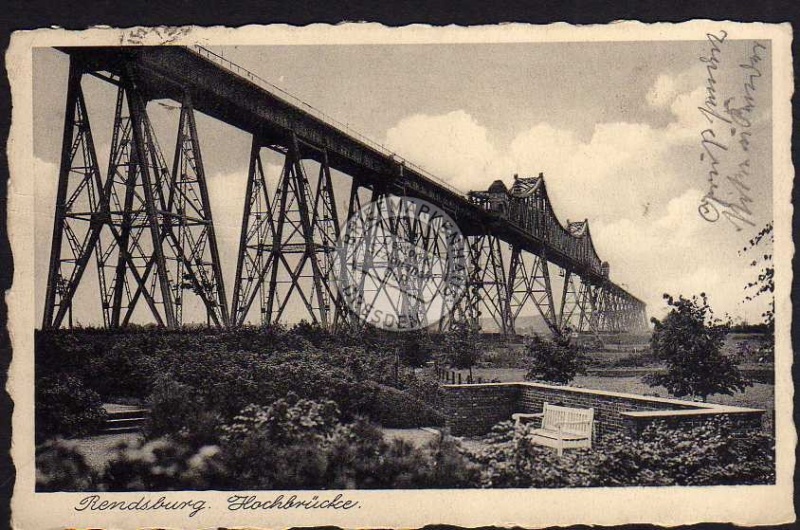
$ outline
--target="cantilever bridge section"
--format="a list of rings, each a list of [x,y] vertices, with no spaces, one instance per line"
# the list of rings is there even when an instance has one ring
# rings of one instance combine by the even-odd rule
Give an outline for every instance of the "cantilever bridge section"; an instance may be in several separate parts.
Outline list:
[[[510,189],[497,181],[486,191],[461,193],[417,167],[281,91],[259,77],[204,48],[166,47],[77,47],[60,49],[70,57],[64,130],[43,327],[58,328],[70,321],[72,299],[92,259],[96,264],[104,324],[110,328],[128,325],[137,306],[146,306],[155,324],[172,328],[182,326],[185,297],[200,299],[210,325],[240,327],[258,305],[264,324],[284,320],[291,300],[300,304],[309,320],[328,326],[354,318],[330,280],[335,249],[343,220],[337,212],[331,170],[350,176],[348,216],[363,204],[363,197],[410,196],[435,204],[455,220],[468,241],[468,287],[439,325],[440,329],[460,320],[479,326],[485,310],[504,333],[513,333],[519,312],[532,303],[552,331],[639,331],[646,328],[645,304],[609,279],[609,267],[596,254],[586,221],[562,226],[553,213],[542,177],[516,178]],[[209,195],[194,112],[200,112],[251,135],[248,177],[232,296],[228,302],[212,214],[213,198]],[[117,93],[108,169],[100,169],[81,80],[91,75],[115,87]],[[181,109],[172,164],[166,162],[148,112],[148,102],[165,99],[176,101]],[[270,189],[264,173],[263,150],[278,154],[284,162],[276,189]],[[558,294],[550,277],[550,265],[560,268],[564,281]],[[504,260],[501,241],[511,249],[511,260]],[[314,161],[314,171],[309,172],[307,162]]]

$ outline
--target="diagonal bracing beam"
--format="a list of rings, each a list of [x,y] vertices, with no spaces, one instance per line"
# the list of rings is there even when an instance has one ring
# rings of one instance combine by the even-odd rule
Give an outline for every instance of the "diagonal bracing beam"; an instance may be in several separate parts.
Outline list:
[[[100,234],[102,220],[99,205],[102,200],[102,184],[84,95],[81,86],[83,72],[76,60],[70,59],[70,65],[65,120],[53,232],[43,322],[43,328],[59,328],[67,314],[72,325],[72,301]]]

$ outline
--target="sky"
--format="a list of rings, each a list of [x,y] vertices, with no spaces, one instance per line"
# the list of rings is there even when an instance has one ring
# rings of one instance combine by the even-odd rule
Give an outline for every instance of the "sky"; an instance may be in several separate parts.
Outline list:
[[[754,42],[725,40],[714,53],[712,40],[685,42],[350,45],[234,47],[212,49],[464,191],[486,189],[495,178],[511,183],[514,174],[531,177],[543,172],[556,214],[561,221],[588,219],[598,255],[611,264],[611,279],[647,303],[649,316],[662,317],[667,310],[661,294],[708,294],[715,313],[758,322],[766,300],[744,303],[745,285],[756,277],[751,254],[741,252],[750,238],[772,218],[772,185],[769,47],[759,51],[761,77],[754,79],[748,126],[737,130],[699,110],[715,102],[720,110],[726,98],[741,106],[747,70],[739,65],[750,62]],[[34,147],[37,191],[36,248],[37,312],[43,307],[69,58],[50,48],[34,51]],[[229,295],[236,257],[250,143],[249,135],[204,116],[197,116],[198,128]],[[114,90],[89,77],[83,83],[101,168],[107,164],[113,114]],[[714,223],[701,219],[697,208],[709,190],[708,171],[718,169],[716,196],[730,202],[746,191],[752,213],[740,231],[723,217]],[[148,109],[167,160],[171,160],[178,111],[151,102]],[[83,324],[99,320],[96,292],[82,285],[77,306]],[[704,130],[711,128],[726,147],[724,151],[702,143]],[[267,167],[269,182],[277,181],[278,160]],[[747,153],[737,142],[744,130],[750,134]],[[747,159],[747,174],[735,175]],[[733,186],[734,178],[747,188]],[[719,164],[709,165],[713,154]],[[337,202],[347,199],[340,191]]]

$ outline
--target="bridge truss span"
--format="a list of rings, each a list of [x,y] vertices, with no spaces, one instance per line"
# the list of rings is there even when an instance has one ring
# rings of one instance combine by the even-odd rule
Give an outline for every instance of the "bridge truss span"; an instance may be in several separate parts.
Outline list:
[[[532,309],[556,335],[569,331],[638,331],[646,328],[645,304],[610,280],[608,264],[601,261],[594,247],[587,221],[562,225],[553,213],[543,177],[517,178],[510,189],[497,181],[485,192],[462,193],[391,152],[278,90],[257,76],[202,48],[167,47],[81,47],[61,49],[70,57],[66,112],[43,325],[49,329],[69,325],[76,292],[94,258],[100,289],[100,306],[106,327],[127,326],[138,307],[157,325],[173,328],[183,326],[187,299],[204,309],[208,325],[227,327],[253,322],[258,307],[261,323],[283,322],[289,305],[297,303],[307,320],[331,327],[355,317],[335,289],[333,261],[343,224],[362,204],[381,197],[406,196],[432,203],[454,220],[465,237],[468,268],[466,289],[439,325],[440,330],[461,319],[477,327],[492,321],[502,333],[514,333],[519,316]],[[197,112],[248,133],[251,141],[246,190],[231,300],[227,297],[220,254],[203,159],[202,142],[194,119]],[[99,166],[81,80],[90,75],[113,87],[117,92],[108,169]],[[180,109],[173,161],[168,165],[147,107],[154,100],[174,100]],[[338,212],[334,194],[347,195],[332,182],[332,172],[349,178],[348,212]],[[268,185],[264,152],[283,159],[275,188]],[[442,250],[433,247],[422,249],[428,253]]]

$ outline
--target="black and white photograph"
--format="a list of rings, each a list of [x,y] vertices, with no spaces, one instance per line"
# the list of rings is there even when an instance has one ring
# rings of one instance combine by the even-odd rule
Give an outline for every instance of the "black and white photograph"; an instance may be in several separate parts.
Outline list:
[[[14,501],[29,503],[20,517],[30,524],[131,527],[171,524],[200,527],[227,521],[268,526],[322,522],[343,525],[388,524],[381,510],[398,510],[397,524],[529,524],[732,521],[766,524],[794,520],[791,496],[795,435],[791,417],[791,168],[790,157],[791,30],[786,26],[705,22],[663,27],[621,24],[611,27],[410,29],[352,28],[213,30],[182,28],[35,32],[17,38],[20,69],[11,75],[14,104],[10,233],[24,281],[15,283],[12,334],[25,355],[14,358],[15,442],[19,478]],[[38,498],[60,500],[52,513],[35,513]],[[630,512],[632,499],[648,499],[640,512]]]

